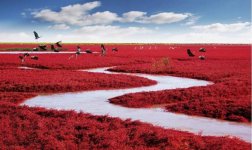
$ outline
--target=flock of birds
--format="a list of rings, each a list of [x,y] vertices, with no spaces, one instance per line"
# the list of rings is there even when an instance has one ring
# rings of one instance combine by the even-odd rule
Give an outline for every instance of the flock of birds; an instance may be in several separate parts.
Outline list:
[[[64,49],[62,49],[62,42],[60,41],[57,42],[53,44],[50,44],[50,50],[54,52],[59,52]],[[37,56],[31,56],[30,55],[30,54],[26,52],[22,55],[19,56],[19,58],[21,61],[22,64],[29,55],[31,57],[29,58],[33,60],[37,60],[40,58]],[[31,50],[36,51],[46,51],[48,50],[47,45],[41,44]],[[69,59],[72,59],[74,56],[75,55],[75,56],[77,60],[78,55],[80,55],[82,50],[81,49],[81,48],[78,44],[77,47],[76,53],[73,55],[70,56]],[[101,56],[105,56],[106,54],[106,49],[104,45],[105,44],[101,44]],[[195,57],[195,54],[189,49],[187,49],[187,53],[189,57]],[[41,38],[36,31],[33,31],[35,39],[37,40],[37,39]],[[92,50],[86,48],[85,53],[90,54],[94,53],[93,52]],[[206,50],[205,48],[201,48],[200,47],[199,52],[204,53],[206,52]],[[204,55],[200,55],[199,58],[201,60],[205,60],[205,56]],[[118,48],[112,48],[112,52],[118,52]],[[142,47],[141,45],[139,49],[144,49],[143,45]],[[175,47],[169,47],[169,49],[175,49]],[[157,49],[156,45],[155,47],[154,45],[153,49]],[[150,49],[152,49],[151,45],[149,48]],[[137,47],[133,48],[136,49],[136,48]]]
[[[29,55],[31,54],[27,53],[23,53],[25,54],[19,56],[19,58],[21,61],[22,64],[28,56],[29,57],[30,56],[30,57],[30,58],[34,60],[38,60],[38,56],[31,56]]]
[[[62,46],[62,41],[59,41],[53,44],[49,44],[51,45],[49,46],[51,51],[56,52],[60,52],[62,49],[63,51]],[[25,59],[29,57],[34,60],[38,60],[39,57],[37,56],[29,56],[31,55],[27,52],[19,56],[19,58],[21,61],[21,63],[25,62]],[[39,46],[38,44],[38,47],[33,48],[32,51],[46,51],[48,50],[48,46],[44,44],[40,44]],[[82,52],[81,48],[78,44],[77,47],[77,49],[75,53],[73,56],[72,54],[69,58],[70,59],[72,59],[74,56],[75,54],[75,56],[77,60],[78,54],[79,56]],[[104,45],[105,44],[101,44],[101,56],[105,56],[106,54],[106,49]],[[36,31],[35,31],[33,31],[34,36],[36,40],[40,38],[42,37],[40,36],[39,35]],[[84,52],[88,54],[92,54],[93,52],[92,50],[88,49],[87,48]],[[118,48],[112,48],[112,52],[118,52]]]
[[[195,55],[195,53],[194,55],[190,49],[187,49],[187,53],[189,57],[194,57]],[[201,48],[200,47],[199,52],[204,53],[206,52],[206,49],[205,48]],[[205,56],[204,55],[200,55],[199,58],[201,60],[205,60]]]

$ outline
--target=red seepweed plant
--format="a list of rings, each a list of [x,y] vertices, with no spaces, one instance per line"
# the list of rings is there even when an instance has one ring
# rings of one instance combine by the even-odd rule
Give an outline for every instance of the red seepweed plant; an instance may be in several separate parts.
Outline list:
[[[49,110],[42,108],[32,108],[17,105],[26,99],[44,93],[68,92],[100,89],[123,88],[134,87],[155,84],[154,82],[146,79],[121,75],[111,75],[88,73],[81,72],[76,70],[98,67],[116,66],[123,65],[112,70],[116,71],[149,73],[158,74],[168,74],[176,76],[180,76],[213,81],[216,84],[206,87],[197,87],[186,89],[167,90],[156,92],[132,94],[110,100],[111,102],[129,107],[152,107],[157,105],[161,105],[169,111],[179,112],[194,115],[198,115],[236,121],[250,121],[250,92],[251,88],[250,75],[250,51],[249,46],[211,45],[204,45],[207,51],[205,60],[200,60],[197,58],[188,59],[186,53],[186,48],[190,47],[193,52],[199,49],[203,45],[168,45],[154,44],[151,50],[145,45],[116,45],[119,52],[113,53],[109,51],[105,57],[101,57],[98,55],[82,55],[76,59],[68,60],[69,54],[39,54],[39,60],[36,61],[28,59],[21,65],[17,55],[0,55],[0,127],[0,148],[3,149],[250,149],[252,145],[238,139],[229,137],[214,137],[197,135],[169,129],[165,129],[136,121],[118,119],[107,116],[95,116],[83,113],[77,113],[73,111],[63,111]],[[39,68],[43,70],[26,70],[18,69],[19,66],[26,66]],[[85,48],[95,49],[98,45],[80,45]],[[74,45],[64,45],[70,50],[74,49]],[[107,45],[107,50],[116,46],[114,45]],[[170,49],[171,46],[176,48]]]

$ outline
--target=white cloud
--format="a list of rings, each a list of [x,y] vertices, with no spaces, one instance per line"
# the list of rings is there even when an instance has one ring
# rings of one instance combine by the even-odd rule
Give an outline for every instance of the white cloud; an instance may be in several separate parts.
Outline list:
[[[95,2],[90,2],[82,4],[76,4],[63,7],[58,11],[59,12],[48,9],[44,9],[39,11],[35,11],[31,13],[34,18],[37,19],[54,23],[61,24],[76,25],[80,26],[93,25],[98,25],[111,24],[114,22],[131,22],[144,23],[161,24],[165,24],[177,22],[184,20],[191,17],[193,15],[190,13],[184,13],[164,12],[155,14],[148,16],[146,12],[136,11],[132,11],[124,13],[120,16],[117,14],[113,12],[108,11],[91,13],[89,11],[102,5],[99,1],[93,1]]]
[[[152,30],[146,28],[140,27],[125,27],[106,25],[98,25],[96,26],[85,26],[80,29],[74,31],[73,35],[80,36],[82,36],[82,38],[84,42],[116,42],[118,41],[125,42],[140,41],[140,39],[144,39],[145,36],[153,32],[152,31]]]
[[[97,12],[95,13],[84,17],[84,20],[82,21],[82,25],[99,25],[110,24],[119,19],[116,13],[113,13],[109,11],[105,11],[103,12]]]
[[[140,21],[144,19],[146,14],[147,14],[146,12],[136,11],[129,11],[131,12],[127,12],[122,14],[122,18],[121,21],[124,22],[142,22]]]
[[[194,25],[200,18],[200,16],[191,15],[191,18],[190,16],[185,24],[186,25]]]
[[[54,42],[62,40],[64,42],[82,42],[87,43],[91,42],[91,43],[95,42],[100,43],[110,42],[117,43],[115,42],[146,43],[251,43],[252,38],[251,37],[252,33],[250,30],[246,30],[239,32],[235,32],[227,33],[223,34],[222,32],[208,32],[194,31],[182,33],[168,33],[161,30],[157,30],[148,28],[140,27],[125,27],[106,25],[98,25],[94,26],[86,26],[79,29],[73,31],[69,30],[63,34],[57,34],[57,32],[48,31],[48,33],[41,31],[42,37],[38,40],[41,42]],[[0,42],[35,42],[34,38],[32,33],[27,34],[26,32],[8,33],[0,33]]]
[[[95,2],[92,2],[81,4],[67,5],[69,6],[62,7],[60,11],[59,12],[53,11],[49,9],[45,9],[38,11],[32,12],[33,17],[39,19],[50,22],[57,23],[63,23],[73,25],[82,25],[86,23],[87,21],[86,22],[88,11],[100,6],[102,4],[98,1],[93,1]]]
[[[168,43],[172,42],[177,43],[251,43],[251,32],[249,29],[251,23],[247,22],[240,22],[227,24],[221,23],[216,23],[204,25],[195,25],[195,23],[200,17],[190,13],[163,12],[154,14],[148,14],[147,12],[137,11],[131,11],[119,14],[110,11],[96,12],[94,9],[101,6],[101,2],[97,1],[81,4],[76,4],[63,7],[58,11],[54,11],[50,9],[36,10],[31,13],[35,19],[46,21],[53,23],[49,28],[54,30],[46,31],[43,35],[50,35],[47,37],[43,37],[39,40],[47,42],[61,40],[65,42],[140,42],[148,42],[152,43],[155,42]],[[19,42],[19,41],[28,42],[33,42],[34,38],[32,34],[27,35],[24,31],[19,33],[0,33],[0,41]],[[182,34],[175,31],[168,33],[165,30],[160,24],[168,24],[183,21],[183,25],[190,25],[183,27],[189,28]],[[157,24],[151,28],[141,27],[122,27],[118,25],[116,26],[112,24],[115,22],[121,22],[119,23],[131,22],[145,24]],[[66,30],[63,34],[57,34],[55,30]],[[69,29],[71,25],[78,26],[76,30]]]
[[[208,32],[233,32],[240,31],[244,29],[248,29],[250,25],[250,23],[248,22],[240,22],[236,23],[226,24],[219,23],[215,23],[207,25],[201,25],[193,26],[190,28],[203,31]]]
[[[57,25],[49,26],[50,29],[61,30],[66,30],[71,28],[65,24],[55,24]]]
[[[247,33],[244,32],[240,33],[230,34],[226,34],[206,32],[191,32],[183,34],[177,34],[173,36],[168,39],[169,41],[177,43],[177,42],[186,43],[236,43],[238,44],[243,43],[247,43],[245,44],[251,43],[251,32],[248,31]]]
[[[0,32],[0,42],[20,42],[35,41],[33,40],[33,36],[32,34],[28,34],[25,32],[10,33],[8,32]]]
[[[19,32],[17,35],[24,38],[29,38],[31,36],[27,34],[28,33],[23,32]]]
[[[181,21],[186,19],[192,16],[192,14],[190,13],[180,13],[168,12],[164,12],[156,14],[149,16],[148,17],[146,12],[136,11],[131,11],[126,13],[125,13],[121,16],[124,16],[121,18],[122,22],[133,22],[144,23],[161,24],[167,24]]]
[[[147,43],[204,43],[251,43],[251,31],[248,30],[240,32],[234,32],[226,34],[211,32],[191,31],[183,33],[169,33],[165,32],[161,29],[157,30],[151,28],[139,27],[124,27],[108,25],[98,25],[94,26],[85,26],[80,29],[78,29],[73,32],[66,35],[62,35],[60,40],[71,42],[96,42],[100,43],[111,42],[126,42],[133,43],[131,42],[142,43],[140,42]]]
[[[87,26],[80,28],[82,29],[74,30],[78,33],[89,34],[102,34],[104,33],[110,35],[116,34],[120,35],[124,34],[125,36],[125,34],[140,33],[147,33],[152,31],[152,30],[142,27],[125,27],[125,28],[118,26],[104,25],[100,25],[102,26]]]
[[[144,20],[142,21],[145,23],[150,23],[161,24],[172,23],[181,21],[186,19],[192,15],[193,14],[187,13],[182,13],[166,12],[162,12],[164,13],[160,13],[158,14],[152,15]]]
[[[83,5],[79,4],[69,5],[61,8],[61,12],[59,13],[67,14],[71,14],[75,16],[80,16],[84,13],[89,11],[97,7],[101,6],[101,3],[98,1],[92,1],[94,2],[90,2],[82,4]]]

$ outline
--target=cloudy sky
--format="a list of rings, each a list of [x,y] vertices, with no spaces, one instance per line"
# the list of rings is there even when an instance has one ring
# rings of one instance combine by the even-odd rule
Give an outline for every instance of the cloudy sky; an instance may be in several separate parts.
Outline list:
[[[10,0],[0,0],[0,42],[35,42],[33,35],[34,30],[40,34],[39,42],[54,42],[60,40],[64,42],[111,42],[115,43],[117,42],[172,43],[251,43],[251,0],[155,0],[102,0],[98,1],[80,0]]]

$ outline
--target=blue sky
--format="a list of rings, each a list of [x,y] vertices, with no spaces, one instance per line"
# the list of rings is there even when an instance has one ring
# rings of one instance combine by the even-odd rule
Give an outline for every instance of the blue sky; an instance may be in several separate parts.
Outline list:
[[[251,33],[250,29],[251,25],[251,0],[214,0],[210,1],[204,0],[157,0],[153,1],[149,0],[102,0],[98,1],[76,0],[38,0],[34,1],[28,0],[1,0],[0,5],[0,42],[35,42],[32,33],[34,29],[42,36],[39,41],[44,42],[61,40],[65,42],[139,42],[184,43],[247,43],[251,42]]]

